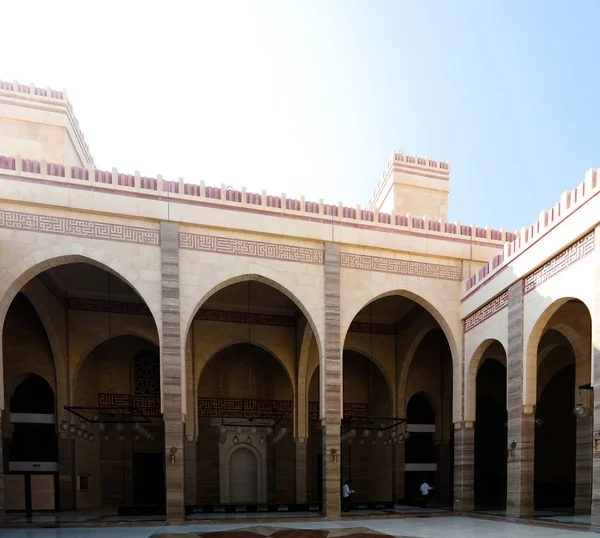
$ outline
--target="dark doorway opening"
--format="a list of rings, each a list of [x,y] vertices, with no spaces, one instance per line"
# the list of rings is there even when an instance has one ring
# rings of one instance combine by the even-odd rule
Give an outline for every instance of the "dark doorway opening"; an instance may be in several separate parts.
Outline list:
[[[474,435],[475,449],[475,509],[480,510],[503,510],[506,505],[507,479],[507,468],[506,449],[507,445],[506,376],[506,367],[495,359],[486,359],[479,369],[476,381],[476,418]]]
[[[135,453],[133,461],[134,467],[134,494],[135,504],[139,506],[161,506],[165,504],[166,500],[165,496],[164,469],[164,453]]]
[[[561,370],[552,377],[540,395],[536,411],[536,417],[539,423],[535,430],[535,461],[534,506],[536,510],[548,509],[572,511],[574,507],[575,489],[576,441],[576,418],[572,412],[575,395],[575,365],[571,364]]]

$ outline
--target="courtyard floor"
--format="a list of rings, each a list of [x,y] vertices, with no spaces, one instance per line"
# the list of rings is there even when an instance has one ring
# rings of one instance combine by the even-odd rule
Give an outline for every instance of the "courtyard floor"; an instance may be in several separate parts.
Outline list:
[[[202,537],[209,538],[208,533],[220,533],[213,538],[224,538],[224,531],[247,531],[234,534],[250,538],[253,535],[292,538],[296,533],[289,533],[288,529],[304,529],[318,532],[308,533],[298,533],[298,537],[310,538],[314,537],[321,538],[349,535],[367,537],[372,531],[390,536],[405,538],[496,538],[504,537],[515,538],[574,538],[595,532],[589,528],[575,529],[554,528],[533,524],[524,524],[467,517],[417,517],[413,518],[374,519],[330,521],[326,520],[253,525],[248,521],[238,523],[216,524],[195,524],[163,526],[157,525],[149,527],[141,526],[71,528],[36,528],[0,529],[0,537],[5,538],[24,538],[28,537],[43,538],[128,538],[171,537],[175,535],[192,538]]]

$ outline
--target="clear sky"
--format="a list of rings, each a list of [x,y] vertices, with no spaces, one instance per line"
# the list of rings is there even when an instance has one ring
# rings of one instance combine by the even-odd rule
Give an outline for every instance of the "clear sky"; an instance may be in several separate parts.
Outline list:
[[[450,220],[515,229],[535,222],[541,210],[555,205],[564,190],[575,188],[589,168],[600,166],[600,41],[596,24],[600,17],[600,2],[537,0],[385,0],[161,1],[23,1],[3,2],[0,27],[0,79],[67,89],[98,167],[152,175],[240,187],[334,202],[365,205],[393,149],[451,161]]]

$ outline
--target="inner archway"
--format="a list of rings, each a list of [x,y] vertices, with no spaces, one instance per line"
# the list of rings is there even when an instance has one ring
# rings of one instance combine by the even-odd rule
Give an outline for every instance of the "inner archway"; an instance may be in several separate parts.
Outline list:
[[[384,502],[393,498],[393,446],[390,442],[392,429],[386,429],[390,425],[387,420],[378,422],[376,418],[387,419],[393,416],[392,398],[385,378],[378,366],[366,356],[354,350],[345,350],[343,358],[343,387],[344,419],[342,423],[342,434],[344,441],[341,448],[341,466],[342,478],[350,482],[355,493],[353,502]]]
[[[346,367],[352,368],[351,352],[361,355],[370,365],[370,370],[380,376],[376,396],[387,403],[370,402],[364,412],[370,417],[387,416],[388,420],[378,421],[375,444],[381,443],[382,454],[365,456],[366,462],[378,461],[381,473],[371,473],[370,482],[379,481],[378,486],[367,485],[366,498],[360,498],[354,475],[352,486],[356,491],[354,508],[368,507],[370,502],[392,507],[397,503],[411,505],[420,496],[419,485],[425,477],[435,488],[434,503],[438,506],[451,506],[453,479],[452,452],[452,411],[453,365],[450,347],[446,334],[430,311],[417,300],[404,295],[389,294],[368,304],[355,316],[344,341],[344,400],[350,403],[347,385]],[[430,424],[408,420],[408,402],[418,394],[425,394],[435,417]],[[424,462],[422,453],[417,457],[411,447],[419,443],[419,437],[428,437],[433,448]],[[351,436],[347,440],[342,427],[342,455],[350,442],[353,452],[356,442]],[[420,420],[417,415],[413,420]]]
[[[145,499],[140,496],[141,491],[164,491],[162,426],[151,433],[152,425],[145,426],[135,433],[130,432],[133,422],[124,416],[136,409],[161,424],[160,365],[157,330],[149,308],[131,286],[112,272],[90,263],[67,263],[62,259],[27,281],[9,306],[3,328],[4,389],[7,397],[26,376],[26,383],[47,383],[46,390],[40,385],[26,398],[21,398],[18,391],[5,406],[8,410],[14,405],[23,407],[26,419],[52,431],[55,441],[41,443],[55,451],[52,462],[32,461],[36,469],[55,474],[50,481],[39,475],[32,490],[44,492],[44,509],[60,510],[87,509],[102,510],[105,515],[126,515],[132,505],[152,505],[152,515],[164,514],[164,498]],[[151,473],[136,471],[134,462],[121,457],[124,450],[118,450],[122,463],[116,471],[102,450],[105,414],[115,415],[116,407],[124,420],[123,431],[113,432],[113,440],[120,446],[130,438],[151,436],[158,449]],[[155,382],[151,394],[136,386],[138,353],[151,350]],[[14,482],[27,478],[28,469],[11,467],[10,436],[3,441],[6,457],[5,473]],[[42,396],[45,402],[52,402],[52,413],[30,412]],[[151,487],[135,486],[134,474],[140,477],[153,477]],[[118,335],[129,335],[137,344],[131,346],[125,341],[113,342]],[[8,505],[18,493],[10,487],[6,491]],[[110,373],[103,371],[108,354],[112,355]],[[41,509],[28,502],[25,510]],[[62,477],[58,481],[58,466]],[[111,345],[117,348],[109,352]]]
[[[279,361],[267,350],[254,344],[238,343],[220,350],[204,368],[198,384],[199,438],[197,451],[199,505],[228,504],[245,504],[293,502],[295,497],[295,447],[293,437],[293,391],[289,377]]]
[[[476,510],[488,511],[493,510],[504,510],[506,505],[507,485],[507,374],[505,365],[494,357],[503,356],[505,362],[504,350],[500,344],[495,341],[484,354],[477,373],[476,384],[476,418],[474,429],[475,458],[474,462],[475,476],[474,501]],[[494,347],[499,349],[494,353]]]

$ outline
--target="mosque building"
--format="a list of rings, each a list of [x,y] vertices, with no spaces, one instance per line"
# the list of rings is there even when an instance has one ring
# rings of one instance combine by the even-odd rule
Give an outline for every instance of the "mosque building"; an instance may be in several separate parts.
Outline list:
[[[434,506],[453,511],[496,510],[513,517],[531,517],[535,510],[567,509],[600,523],[600,394],[600,250],[595,248],[600,206],[598,174],[593,168],[549,210],[532,207],[532,224],[514,233],[474,224],[448,221],[449,163],[393,152],[368,204],[351,207],[273,193],[236,190],[208,181],[197,184],[96,167],[65,91],[0,81],[0,418],[0,505],[6,512],[116,510],[120,515],[161,513],[173,522],[195,513],[260,512],[312,512],[330,517],[340,516],[342,482],[351,481],[353,510],[382,510],[418,504],[420,483],[435,485]]]

